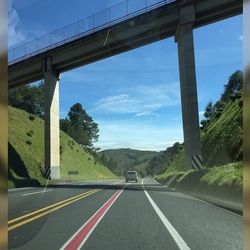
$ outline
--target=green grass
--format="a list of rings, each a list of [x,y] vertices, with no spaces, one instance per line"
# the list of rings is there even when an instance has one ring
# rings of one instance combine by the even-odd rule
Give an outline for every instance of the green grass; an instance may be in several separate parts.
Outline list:
[[[185,172],[183,171],[177,172],[179,171],[172,171],[174,172],[163,173],[165,174],[155,176],[155,180],[160,183],[162,184],[166,184],[172,177],[178,174],[185,174]]]
[[[44,121],[35,115],[35,120],[29,119],[30,115],[25,111],[9,107],[9,187],[31,184],[34,185],[44,184],[46,180],[43,176],[44,166]],[[112,178],[116,176],[107,169],[107,168],[100,164],[95,162],[93,156],[83,150],[80,145],[71,138],[61,130],[60,134],[61,156],[61,179],[68,180],[70,179],[75,180],[81,180],[101,178]],[[70,177],[67,173],[71,170],[79,171],[79,175]]]
[[[202,146],[203,156],[205,163],[207,167],[219,166],[227,164],[233,162],[241,160],[242,152],[242,142],[243,138],[242,123],[242,108],[240,104],[241,100],[239,99],[228,104],[219,118],[212,121],[206,130],[202,132]]]
[[[201,181],[206,183],[209,185],[220,185],[218,186],[226,185],[230,185],[228,186],[235,185],[241,187],[243,183],[243,166],[242,162],[238,162],[236,163],[228,164],[220,167],[216,167],[209,169],[207,173],[202,177]]]
[[[214,119],[208,127],[201,133],[202,149],[203,158],[205,167],[210,168],[217,166],[221,166],[226,165],[233,162],[237,162],[241,160],[242,154],[242,140],[243,136],[242,127],[242,108],[240,104],[241,98],[228,104],[221,115],[218,119]],[[173,172],[185,171],[184,150],[181,150],[174,158],[168,167],[163,175],[167,175]]]
[[[208,184],[210,186],[231,186],[242,187],[243,181],[243,166],[242,162],[237,162],[235,163],[227,164],[222,166],[216,167],[211,168],[206,170],[203,174],[204,174],[201,179],[201,182]],[[183,174],[178,180],[178,182],[180,182],[188,175],[192,173],[199,172],[201,171],[188,170],[182,171],[175,170],[173,169],[172,171],[168,170],[164,174],[156,176],[155,179],[159,182],[163,184],[167,184],[165,183],[173,176],[177,174]]]

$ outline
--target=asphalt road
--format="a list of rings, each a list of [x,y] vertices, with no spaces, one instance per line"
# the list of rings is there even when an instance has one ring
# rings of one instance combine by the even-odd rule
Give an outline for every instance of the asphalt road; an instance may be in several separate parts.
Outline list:
[[[85,182],[67,183],[54,186],[50,186],[46,189],[40,188],[28,188],[9,191],[9,249],[32,250],[74,249],[109,250],[138,249],[148,250],[165,249],[169,250],[176,249],[198,249],[219,250],[242,249],[242,216],[186,195],[167,190],[153,180],[149,179],[139,179],[139,183],[125,183],[121,180],[100,180]]]

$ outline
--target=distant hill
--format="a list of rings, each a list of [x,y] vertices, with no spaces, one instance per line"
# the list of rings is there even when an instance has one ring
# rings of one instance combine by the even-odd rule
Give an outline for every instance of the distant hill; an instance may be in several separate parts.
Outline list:
[[[10,107],[9,108],[9,187],[44,184],[46,180],[43,176],[44,166],[44,121],[40,118],[38,116],[32,115],[22,110]],[[61,178],[65,180],[71,179],[68,175],[68,171],[73,170],[79,171],[79,175],[72,177],[75,180],[81,180],[101,178],[111,178],[115,176],[110,170],[95,160],[93,156],[83,150],[81,146],[65,133],[61,131],[60,134],[61,171]]]
[[[142,163],[135,166],[135,169],[143,175],[155,175],[162,174],[175,158],[177,154],[179,154],[182,150],[183,152],[184,145],[177,142],[177,143],[156,155],[152,158]]]
[[[151,159],[155,156],[159,154],[158,152],[154,151],[145,151],[126,148],[123,148],[119,149],[112,149],[104,150],[99,153],[100,157],[106,156],[105,157],[109,163],[110,160],[115,162],[115,163],[114,169],[111,170],[117,174],[123,175],[124,171],[131,169],[134,169],[136,165],[141,164]]]

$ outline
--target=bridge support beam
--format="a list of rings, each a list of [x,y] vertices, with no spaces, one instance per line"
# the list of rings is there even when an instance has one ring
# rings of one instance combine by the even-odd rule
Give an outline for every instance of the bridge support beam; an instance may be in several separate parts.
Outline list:
[[[194,51],[193,32],[194,10],[194,6],[191,4],[187,4],[187,2],[191,2],[193,1],[188,1],[179,1],[180,5],[183,3],[184,7],[180,6],[180,18],[180,22],[176,34],[175,39],[178,44],[179,69],[181,94],[182,112],[183,128],[184,136],[185,158],[185,163],[186,167],[191,168],[198,169],[202,168],[202,163],[201,146],[200,135],[199,120],[198,103],[196,82],[195,61]]]
[[[45,177],[52,179],[60,179],[60,139],[59,116],[59,74],[56,74],[52,69],[50,61],[45,64],[44,79],[44,100],[45,122]]]

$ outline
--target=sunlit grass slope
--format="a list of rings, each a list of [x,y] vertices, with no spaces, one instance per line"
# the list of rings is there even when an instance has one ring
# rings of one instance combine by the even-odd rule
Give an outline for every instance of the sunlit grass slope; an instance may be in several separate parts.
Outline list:
[[[201,133],[202,141],[202,149],[205,166],[212,169],[207,173],[203,180],[204,181],[210,183],[219,183],[221,181],[230,185],[234,182],[238,185],[242,185],[242,164],[241,160],[242,152],[242,140],[243,136],[242,129],[242,104],[241,106],[242,99],[236,99],[227,105],[218,119],[214,119],[208,127]],[[168,176],[181,171],[186,171],[184,160],[184,152],[182,149],[174,158],[170,165],[163,174],[157,177],[158,180],[165,180]],[[215,167],[222,166],[218,168],[212,168]]]
[[[44,122],[41,118],[29,114],[22,110],[9,107],[9,186],[16,186],[35,185],[44,184],[45,180],[43,176],[44,160]],[[116,177],[105,167],[94,160],[93,156],[83,150],[79,144],[66,134],[61,131],[60,135],[61,171],[61,179],[66,180],[70,179],[75,180],[81,180],[103,178],[111,178]],[[79,175],[70,177],[67,172],[72,170],[79,171]]]

